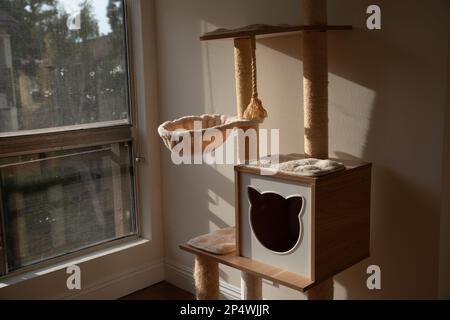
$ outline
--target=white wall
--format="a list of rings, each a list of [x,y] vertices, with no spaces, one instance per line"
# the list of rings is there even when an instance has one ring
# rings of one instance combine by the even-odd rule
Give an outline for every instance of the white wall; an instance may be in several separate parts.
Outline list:
[[[355,31],[330,33],[330,151],[333,156],[362,159],[373,162],[372,257],[335,277],[335,297],[339,299],[354,298],[435,298],[438,294],[438,277],[443,156],[444,118],[446,95],[450,6],[447,1],[393,1],[329,0],[329,23],[354,24]],[[232,40],[202,43],[197,39],[201,33],[220,27],[233,27],[257,23],[278,24],[283,23],[300,24],[300,0],[227,0],[156,0],[160,122],[190,114],[217,113],[234,114],[236,108]],[[176,166],[171,163],[169,152],[162,147],[162,188],[166,259],[170,267],[166,269],[166,278],[178,284],[182,281],[176,271],[189,269],[193,264],[193,257],[179,250],[177,245],[197,235],[234,224],[234,187],[232,166]],[[300,37],[282,37],[259,40],[258,48],[259,90],[270,117],[264,126],[281,129],[281,152],[290,153],[303,151],[302,73]],[[383,31],[368,31],[365,27],[366,9],[369,4],[378,4],[382,7]],[[382,290],[378,292],[367,291],[365,269],[371,264],[379,264],[382,270]],[[304,298],[300,293],[266,284],[264,297],[277,299]],[[221,279],[238,287],[240,274],[225,267],[221,273]]]

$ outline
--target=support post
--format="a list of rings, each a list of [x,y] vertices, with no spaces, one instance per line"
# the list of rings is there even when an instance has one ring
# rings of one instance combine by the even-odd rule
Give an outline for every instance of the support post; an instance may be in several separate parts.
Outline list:
[[[328,55],[327,32],[307,31],[303,33],[303,58],[304,104],[305,146],[305,155],[313,158],[328,159]],[[304,24],[309,25],[323,26],[327,25],[327,0],[302,0],[302,11]],[[333,277],[311,289],[306,293],[309,300],[322,300],[333,299]]]
[[[253,49],[256,44],[255,39],[250,37],[246,37],[242,38],[238,38],[234,39],[235,72],[237,101],[237,116],[240,120],[244,118],[244,113],[251,101],[252,97],[252,61]],[[256,159],[251,159],[251,149],[248,142],[250,140],[246,138],[245,148],[242,153],[238,153],[238,159],[246,161],[251,160],[256,160],[259,156],[259,125],[241,128],[244,133],[251,129],[256,131]],[[241,149],[238,145],[239,150]]]
[[[239,119],[244,119],[244,113],[251,101],[252,97],[252,67],[253,51],[256,45],[255,38],[245,37],[247,38],[237,38],[234,40],[235,56],[235,74],[236,82],[237,104],[237,115]],[[243,272],[241,274],[241,296],[242,300],[258,300],[262,299],[262,279],[256,276]],[[239,159],[242,159],[246,161],[251,160],[251,148],[249,144],[250,139],[245,139],[245,145],[244,154],[239,154]],[[252,127],[240,128],[245,132],[250,129],[254,129],[257,135],[256,158],[259,158],[259,126]]]
[[[241,272],[241,299],[244,300],[262,300],[262,279],[259,277],[253,275],[246,272]]]
[[[214,261],[211,259],[203,257],[197,255],[195,259],[194,275],[196,292],[196,300],[219,300],[219,269],[218,262]]]
[[[303,66],[304,100],[305,154],[309,157],[323,159],[328,158],[328,59],[327,36],[327,32],[307,31],[303,33]],[[327,25],[327,0],[302,0],[302,9],[304,24],[309,25]]]
[[[251,100],[252,94],[252,53],[253,45],[252,40],[249,36],[244,38],[238,38],[234,39],[235,71],[236,84],[237,104],[237,115],[239,119],[243,119],[243,115]]]

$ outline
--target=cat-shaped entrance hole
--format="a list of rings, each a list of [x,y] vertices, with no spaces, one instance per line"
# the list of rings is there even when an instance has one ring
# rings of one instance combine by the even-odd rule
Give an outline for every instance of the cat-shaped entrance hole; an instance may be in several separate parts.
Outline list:
[[[248,195],[250,203],[250,223],[256,237],[261,244],[268,249],[276,253],[283,254],[287,254],[297,247],[301,240],[302,232],[301,214],[302,214],[304,203],[303,197],[298,195],[292,196],[286,198],[276,193],[270,192],[261,192],[250,186],[248,188]]]

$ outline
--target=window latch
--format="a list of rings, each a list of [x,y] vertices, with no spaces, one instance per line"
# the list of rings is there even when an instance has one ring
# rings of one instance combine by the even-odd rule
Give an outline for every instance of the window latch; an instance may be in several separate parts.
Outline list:
[[[143,157],[139,156],[135,158],[135,162],[139,164],[140,163],[145,163],[146,160],[145,157]]]

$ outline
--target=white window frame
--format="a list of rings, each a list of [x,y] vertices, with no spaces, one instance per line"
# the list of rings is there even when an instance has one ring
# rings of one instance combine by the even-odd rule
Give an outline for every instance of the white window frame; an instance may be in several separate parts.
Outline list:
[[[72,255],[50,260],[46,262],[0,278],[0,299],[67,299],[76,298],[115,299],[163,280],[164,275],[160,189],[161,184],[159,154],[159,140],[155,133],[158,125],[156,73],[156,62],[154,0],[125,0],[127,11],[130,75],[132,104],[134,104],[133,121],[135,128],[131,133],[138,143],[134,146],[137,157],[136,188],[139,236],[125,239],[94,247]],[[69,290],[66,285],[66,281],[69,276],[66,272],[67,267],[74,264],[81,268],[81,290]],[[98,135],[104,134],[104,130],[113,130],[112,135],[120,136],[125,127],[98,128]],[[16,137],[16,143],[23,141],[21,137]],[[81,129],[79,133],[82,140],[84,133]]]

